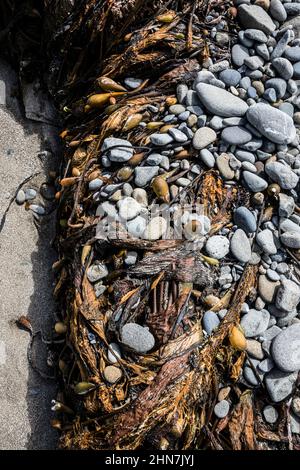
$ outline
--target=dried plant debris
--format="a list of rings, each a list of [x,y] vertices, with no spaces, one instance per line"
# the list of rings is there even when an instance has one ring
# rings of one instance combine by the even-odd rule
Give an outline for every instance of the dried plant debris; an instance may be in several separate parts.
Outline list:
[[[300,76],[299,10],[296,2],[218,1],[91,1],[74,3],[69,16],[57,7],[61,19],[48,28],[50,69],[47,75],[48,86],[66,123],[60,135],[65,147],[63,170],[56,182],[58,233],[56,242],[59,258],[53,267],[58,279],[54,290],[60,313],[55,328],[55,350],[61,387],[52,408],[58,413],[52,425],[61,430],[60,447],[68,449],[256,449],[299,449],[300,418],[298,381],[300,332],[298,306],[300,297],[299,256],[299,142],[300,106],[297,80]],[[45,2],[45,11],[52,11],[53,2]]]

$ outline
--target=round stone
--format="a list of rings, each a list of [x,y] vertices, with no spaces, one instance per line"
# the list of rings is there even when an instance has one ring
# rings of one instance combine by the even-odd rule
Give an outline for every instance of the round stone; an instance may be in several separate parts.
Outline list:
[[[225,257],[229,252],[229,243],[228,239],[224,236],[219,235],[215,235],[215,236],[210,237],[207,242],[205,248],[208,255],[213,258],[217,259],[221,259]]]
[[[265,165],[265,170],[269,177],[275,182],[279,184],[281,188],[290,190],[296,187],[298,183],[299,179],[298,175],[295,174],[289,166],[279,162],[270,162]]]
[[[153,240],[151,241],[157,240],[163,236],[167,230],[168,226],[167,221],[162,217],[158,216],[153,218],[146,227],[142,237],[146,239],[147,240]]]
[[[246,338],[252,338],[262,334],[267,330],[270,318],[270,313],[266,310],[261,310],[259,311],[254,309],[250,309],[248,313],[242,317],[240,324],[243,329]]]
[[[126,227],[126,228],[130,235],[131,235],[136,238],[142,238],[146,227],[147,222],[145,217],[141,216],[139,216],[127,222]]]
[[[150,140],[153,145],[160,146],[164,146],[170,144],[174,140],[172,136],[166,133],[160,133],[162,134],[155,133],[157,134],[153,134],[150,136]]]
[[[225,90],[212,85],[203,83],[200,83],[195,87],[201,102],[209,112],[218,116],[226,117],[239,116],[243,116],[247,112],[248,106],[244,101]]]
[[[221,153],[223,154],[217,156],[216,161],[217,167],[222,177],[226,180],[232,180],[234,177],[234,171],[231,167],[230,164],[231,156],[225,153]]]
[[[247,263],[251,258],[251,247],[250,242],[245,232],[241,229],[237,229],[234,233],[231,239],[230,244],[230,249],[234,257],[239,261],[243,263]]]
[[[273,233],[270,229],[266,229],[259,232],[256,237],[256,241],[257,243],[262,249],[266,254],[273,255],[277,253],[277,248],[275,244],[274,239]]]
[[[254,216],[250,210],[243,206],[235,210],[234,215],[234,221],[237,226],[246,232],[252,233],[256,231],[257,223],[256,225],[256,220]]]
[[[227,69],[223,71],[219,74],[220,81],[221,80],[228,86],[236,86],[239,82],[241,78],[241,74],[236,70],[232,69]]]
[[[299,249],[300,247],[300,233],[295,231],[291,231],[293,232],[286,232],[281,235],[280,239],[283,244],[289,248],[295,249]]]
[[[122,376],[122,372],[120,368],[113,366],[108,366],[106,367],[105,368],[103,374],[105,378],[109,383],[113,384],[117,382]]]
[[[288,327],[275,337],[272,344],[271,350],[273,359],[279,369],[285,372],[292,372],[300,370],[300,324],[296,323]]]
[[[130,197],[124,197],[124,198],[119,201],[118,201],[117,205],[119,212],[119,216],[124,220],[131,220],[137,217],[141,211],[142,207],[141,206],[134,198]]]
[[[212,153],[207,149],[202,149],[200,152],[200,158],[203,163],[209,168],[213,168],[215,164],[215,159]]]
[[[280,284],[278,281],[273,281],[269,279],[263,274],[259,276],[258,285],[258,290],[260,295],[264,302],[270,303],[274,301],[277,290]]]
[[[248,56],[249,58],[249,53],[248,48],[243,45],[237,44],[235,44],[232,48],[231,53],[232,57],[232,61],[237,67],[241,67],[244,63],[244,61]]]
[[[23,190],[21,190],[23,189],[19,190],[16,196],[16,200],[17,204],[22,205],[25,201],[25,194]]]
[[[216,132],[212,129],[208,127],[204,127],[197,129],[197,130],[194,135],[193,140],[193,147],[198,150],[204,149],[206,147],[215,141],[217,137]]]
[[[214,412],[216,416],[220,419],[225,418],[229,412],[230,406],[228,401],[226,400],[222,400],[216,404],[214,408]]]
[[[277,369],[273,369],[272,371],[265,375],[265,384],[268,392],[273,402],[279,402],[285,399],[292,392],[293,386],[297,378],[297,373],[288,373]]]
[[[140,353],[146,353],[152,349],[155,345],[155,341],[154,337],[151,333],[148,328],[135,323],[127,323],[122,327],[121,334],[121,339],[124,344],[134,350]]]
[[[272,64],[274,68],[275,68],[277,72],[283,79],[288,80],[292,77],[294,73],[294,69],[292,64],[291,63],[288,59],[281,57],[279,57],[272,60]]]
[[[266,422],[270,424],[274,424],[277,421],[278,417],[278,413],[276,409],[272,406],[271,405],[267,405],[263,410],[263,415]]]
[[[290,312],[296,309],[300,299],[300,286],[293,281],[288,279],[283,279],[281,285],[278,290],[276,297],[276,307],[280,310],[282,310],[286,312]]]

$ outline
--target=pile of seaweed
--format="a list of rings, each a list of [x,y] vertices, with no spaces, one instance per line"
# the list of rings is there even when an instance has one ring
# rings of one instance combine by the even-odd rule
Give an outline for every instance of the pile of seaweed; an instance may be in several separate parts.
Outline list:
[[[205,256],[195,244],[187,240],[140,240],[133,237],[99,238],[95,230],[101,216],[94,215],[97,205],[89,190],[89,182],[96,178],[101,179],[105,171],[101,163],[103,140],[111,136],[128,139],[134,147],[134,155],[126,164],[133,171],[112,173],[110,180],[103,178],[103,184],[114,184],[125,179],[130,182],[134,168],[146,157],[149,137],[157,128],[157,122],[147,121],[146,109],[150,104],[163,113],[170,104],[176,103],[175,90],[179,83],[191,84],[196,73],[210,56],[211,30],[215,23],[205,21],[212,9],[219,13],[218,21],[224,19],[231,34],[236,34],[235,9],[229,0],[163,1],[119,0],[57,1],[44,0],[43,11],[35,10],[45,35],[43,43],[49,60],[44,77],[65,121],[61,136],[64,143],[63,169],[56,182],[58,222],[56,244],[59,259],[53,267],[57,280],[54,292],[58,305],[58,313],[53,338],[60,390],[52,408],[58,413],[52,424],[61,431],[60,447],[70,449],[253,449],[267,447],[267,442],[288,441],[283,433],[273,433],[265,427],[259,413],[259,396],[238,381],[246,355],[235,339],[238,330],[240,310],[256,282],[256,266],[247,265],[241,278],[215,303],[220,291],[217,285],[218,261]],[[189,187],[180,192],[180,197],[164,200],[168,205],[201,203],[211,222],[210,235],[232,224],[232,208],[249,197],[243,188],[225,186],[217,172],[210,170],[201,172]],[[145,355],[124,346],[115,363],[122,371],[121,378],[113,384],[106,381],[102,371],[110,364],[108,357],[111,342],[121,343],[120,331],[128,321],[147,325],[155,337],[155,347]],[[96,261],[109,266],[106,291],[97,298],[86,271]],[[203,334],[201,324],[202,315],[208,308],[214,312],[227,307],[228,312],[217,331],[208,337]],[[231,414],[218,420],[213,413],[220,385],[230,387]],[[137,251],[140,259],[133,268],[123,264],[127,251]],[[214,45],[215,61],[229,58],[228,46]],[[127,76],[141,79],[139,87],[130,91],[121,85]],[[193,159],[196,155],[187,147],[177,158]],[[165,176],[167,186],[181,176],[180,171]],[[158,196],[150,185],[145,189],[152,202]],[[138,125],[141,113],[148,124],[144,127]],[[14,22],[8,35],[17,34]]]

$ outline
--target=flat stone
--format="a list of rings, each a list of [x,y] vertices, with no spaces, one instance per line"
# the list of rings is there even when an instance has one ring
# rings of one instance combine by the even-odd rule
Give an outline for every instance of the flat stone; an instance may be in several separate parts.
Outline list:
[[[149,156],[146,160],[147,165],[155,166],[160,165],[161,162],[164,156],[158,153],[153,153],[149,155]]]
[[[166,133],[155,133],[150,136],[150,140],[153,145],[160,146],[164,146],[169,144],[174,141],[173,137],[170,135]]]
[[[287,17],[287,13],[281,1],[279,0],[271,0],[270,3],[270,7],[269,12],[273,19],[277,20],[277,21],[281,22],[285,21]]]
[[[221,400],[215,405],[214,410],[214,414],[220,419],[224,418],[228,415],[230,407],[229,402],[226,400]]]
[[[105,264],[101,263],[97,263],[99,264],[94,264],[89,267],[87,271],[87,276],[88,280],[92,283],[99,281],[101,279],[105,278],[108,274],[108,270]]]
[[[293,389],[293,386],[297,378],[297,374],[293,373],[287,373],[282,371],[278,369],[274,369],[266,375],[265,378],[265,384],[268,392],[272,401],[276,403],[281,401],[288,397],[291,393]]]
[[[230,248],[231,252],[236,259],[241,262],[246,263],[250,260],[251,256],[251,247],[250,242],[245,232],[241,229],[237,229],[234,233],[231,239],[230,244]]]
[[[134,350],[140,353],[146,353],[152,349],[155,345],[155,341],[154,337],[148,328],[147,328],[135,323],[127,323],[122,327],[121,332],[121,339],[124,344]]]
[[[252,139],[252,135],[246,128],[239,126],[232,126],[228,127],[227,127],[222,131],[221,138],[223,140],[227,143],[231,145],[239,145],[244,144],[248,142]]]
[[[205,248],[208,255],[213,258],[217,259],[221,259],[225,257],[229,252],[229,241],[225,236],[219,235],[214,235],[207,240]]]
[[[121,378],[123,374],[121,369],[117,367],[113,366],[106,366],[103,372],[104,377],[109,383],[113,384],[117,382]]]
[[[249,190],[255,193],[264,191],[267,188],[268,184],[264,179],[259,176],[258,176],[253,173],[248,171],[244,171],[243,173],[243,177],[246,184]]]
[[[217,314],[216,313],[211,311],[208,311],[204,313],[203,318],[203,327],[204,329],[207,333],[209,335],[216,329],[217,329],[220,323],[220,321]]]
[[[31,204],[30,206],[29,204],[29,209],[33,212],[38,215],[42,215],[41,216],[45,215],[46,212],[44,207],[41,206],[36,204]]]
[[[266,11],[259,6],[255,5],[249,5],[243,4],[238,7],[238,13],[239,19],[242,25],[246,28],[251,28],[260,30],[268,34],[272,33],[275,29],[275,25],[270,17]]]
[[[268,405],[264,407],[263,411],[263,415],[266,422],[270,424],[274,424],[278,419],[278,415],[277,409],[270,405]]]
[[[168,226],[167,222],[163,217],[157,216],[152,219],[146,227],[142,237],[146,239],[147,240],[157,240],[163,236],[167,230]]]
[[[254,71],[256,71],[264,66],[264,61],[262,57],[258,56],[252,56],[247,58],[244,61],[244,65],[245,65],[250,69]]]
[[[115,344],[114,342],[109,344],[110,348],[113,350],[114,354],[108,349],[107,353],[107,357],[110,363],[116,363],[121,357],[121,351],[120,347],[116,342]]]
[[[135,185],[139,187],[141,187],[145,186],[157,175],[159,170],[159,166],[145,166],[141,167],[142,166],[135,168]]]
[[[256,231],[257,223],[256,225],[256,220],[254,216],[250,210],[243,206],[235,210],[234,215],[234,221],[236,225],[247,233],[252,233]]]
[[[232,62],[238,67],[241,67],[244,63],[245,59],[249,57],[249,53],[248,48],[244,46],[239,44],[235,44],[232,48],[231,53],[232,58]]]
[[[270,318],[270,314],[267,310],[263,310],[259,311],[254,309],[250,309],[248,313],[242,317],[240,324],[243,329],[246,338],[250,338],[255,337],[264,333],[268,326]]]
[[[280,230],[283,232],[299,232],[300,234],[300,225],[287,218],[285,219],[281,219],[280,222]]]
[[[287,30],[281,37],[273,50],[271,56],[271,60],[276,59],[281,57],[286,49],[289,43],[293,38],[294,34],[291,30]],[[286,70],[291,70],[291,69],[290,65],[283,65],[283,71],[286,67]],[[278,66],[281,68],[282,70],[282,66]],[[288,72],[284,72],[284,76],[286,73]],[[287,74],[290,75],[290,73]]]
[[[248,120],[263,136],[275,143],[280,144],[289,144],[296,138],[296,130],[292,118],[285,113],[265,103],[257,103],[249,108],[247,115]]]
[[[130,197],[125,197],[118,201],[117,205],[121,219],[125,220],[129,220],[133,219],[138,216],[141,211],[142,207],[134,198]]]
[[[225,153],[221,153],[223,154],[217,156],[216,161],[217,167],[222,177],[226,180],[232,180],[234,177],[234,171],[230,166],[230,156]]]
[[[281,235],[280,239],[283,244],[284,245],[289,248],[295,249],[299,249],[300,247],[300,233],[295,231],[293,232],[285,232],[285,233]]]
[[[197,129],[197,130],[194,135],[192,143],[193,143],[193,147],[198,150],[204,149],[205,148],[216,140],[217,138],[216,132],[212,129],[208,127],[204,127]]]
[[[256,242],[262,249],[266,254],[272,255],[277,253],[277,248],[275,244],[273,233],[270,229],[264,229],[257,234],[256,238]]]
[[[276,299],[276,306],[277,308],[287,312],[290,312],[296,308],[299,302],[300,298],[300,286],[293,281],[287,279],[283,279],[277,292]]]
[[[272,356],[276,364],[279,369],[285,372],[292,372],[300,370],[300,324],[297,323],[288,327],[279,334],[276,337],[273,341],[271,348]]]
[[[279,288],[280,282],[276,281],[272,281],[268,279],[265,275],[261,275],[259,276],[258,285],[258,290],[260,295],[264,302],[271,303],[275,300],[275,296],[278,288]]]
[[[201,102],[209,112],[223,117],[242,116],[247,112],[248,106],[244,101],[225,90],[208,84],[200,83],[195,87]]]

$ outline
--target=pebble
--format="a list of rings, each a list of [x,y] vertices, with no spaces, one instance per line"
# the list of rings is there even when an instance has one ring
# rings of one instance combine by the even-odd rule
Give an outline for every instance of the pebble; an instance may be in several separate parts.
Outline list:
[[[204,313],[203,320],[203,327],[205,331],[206,331],[208,335],[211,335],[214,330],[217,329],[220,323],[220,321],[217,314],[216,313],[211,311],[208,311]]]
[[[143,82],[143,80],[141,79],[130,77],[124,79],[124,83],[128,88],[135,89],[139,87]]]
[[[259,6],[255,5],[249,5],[243,4],[238,7],[238,13],[239,19],[242,25],[246,28],[251,28],[261,30],[267,34],[271,34],[275,29],[275,25],[270,17],[266,11]]]
[[[207,149],[202,149],[199,154],[201,161],[209,168],[213,168],[215,164],[215,159],[212,153]]]
[[[98,281],[100,282],[95,283],[93,287],[94,287],[95,294],[98,299],[106,290],[106,286],[104,285],[103,285],[102,281]]]
[[[294,310],[297,306],[299,302],[300,298],[300,289],[299,285],[288,279],[284,279],[281,283],[276,296],[276,306],[277,308],[286,312],[290,312]]]
[[[235,44],[232,48],[231,52],[232,60],[235,65],[239,67],[243,66],[245,59],[249,57],[249,53],[248,48],[244,46],[239,44]]]
[[[144,189],[140,188],[135,188],[132,193],[132,196],[141,206],[146,207],[148,206],[148,200],[147,193]]]
[[[124,198],[119,201],[118,201],[117,205],[121,219],[125,220],[129,220],[133,219],[137,217],[141,211],[142,207],[141,206],[134,198],[130,197],[124,197]]]
[[[272,269],[267,269],[267,272],[266,272],[268,279],[275,282],[280,280],[280,276],[277,272]]]
[[[29,207],[31,211],[38,215],[45,215],[46,212],[44,207],[40,206],[41,205],[31,204]]]
[[[300,324],[297,323],[288,327],[279,334],[276,337],[273,341],[271,349],[273,359],[279,369],[285,372],[292,372],[300,370]]]
[[[237,226],[246,232],[249,233],[255,232],[257,227],[256,220],[254,216],[250,210],[243,206],[240,206],[242,207],[237,208],[234,213],[234,221]]]
[[[113,366],[106,366],[103,372],[104,377],[109,383],[113,384],[117,382],[123,376],[122,371],[120,368]]]
[[[264,357],[264,352],[263,352],[261,343],[259,341],[252,339],[247,339],[246,343],[247,345],[246,350],[250,356],[251,356],[259,360],[262,360]]]
[[[230,249],[233,255],[236,259],[241,262],[246,263],[250,260],[251,256],[251,247],[250,242],[245,232],[241,229],[237,229],[234,233],[231,239],[230,244]]]
[[[25,194],[23,190],[21,190],[23,189],[19,190],[16,196],[16,200],[17,204],[22,205],[25,201]]]
[[[143,234],[143,238],[147,240],[153,240],[151,241],[157,240],[163,236],[166,232],[168,227],[167,221],[162,217],[158,216],[152,219],[148,224],[145,229]]]
[[[216,161],[217,167],[222,177],[226,180],[232,180],[234,177],[234,171],[230,166],[230,156],[225,153],[220,154],[222,155],[218,155]]]
[[[25,199],[26,201],[31,200],[32,200],[36,197],[37,193],[37,191],[35,189],[29,188],[25,190]]]
[[[288,80],[293,77],[294,71],[293,66],[289,60],[285,58],[281,57],[279,57],[272,60],[272,64],[273,66],[276,70],[280,77],[281,77],[286,80]]]
[[[246,338],[251,338],[255,337],[264,333],[268,326],[270,318],[270,314],[267,310],[263,310],[259,311],[254,309],[250,309],[248,313],[242,317],[240,324],[244,332]]]
[[[294,249],[299,249],[300,247],[300,233],[295,231],[291,232],[285,232],[285,233],[281,235],[280,239],[281,241],[286,247]]]
[[[173,137],[175,141],[182,143],[187,141],[188,139],[187,135],[179,130],[175,128],[169,129],[169,134]]]
[[[256,237],[256,243],[261,247],[264,252],[270,255],[275,254],[276,254],[277,250],[274,240],[273,232],[269,229],[266,229],[259,232]]]
[[[246,128],[239,126],[233,126],[231,127],[227,127],[222,131],[221,138],[227,143],[231,145],[239,145],[244,144],[248,142],[252,139],[252,135]]]
[[[88,187],[90,191],[92,191],[99,190],[103,184],[103,181],[101,179],[97,178],[93,179],[95,180],[90,181]]]
[[[206,147],[215,141],[217,137],[216,132],[212,129],[208,127],[204,127],[197,129],[197,130],[194,135],[193,140],[193,147],[198,150],[204,149]]]
[[[268,40],[268,38],[264,32],[260,30],[256,29],[246,29],[245,32],[245,36],[250,39],[254,41],[262,43],[266,43]]]
[[[278,419],[278,413],[276,409],[272,406],[270,405],[268,405],[264,407],[263,411],[263,415],[266,422],[270,424],[274,424]]]
[[[153,145],[160,146],[164,146],[170,144],[174,140],[172,136],[166,133],[160,133],[162,134],[155,133],[157,134],[153,134],[150,136],[150,140]]]
[[[253,173],[248,171],[244,171],[243,173],[243,177],[246,184],[250,191],[255,192],[261,192],[265,190],[267,188],[268,184],[264,179],[259,176],[258,176]]]
[[[261,134],[272,142],[279,144],[288,144],[292,142],[296,135],[296,130],[292,118],[285,113],[265,103],[257,103],[249,108],[247,112],[247,118],[249,121]]]
[[[205,248],[208,255],[209,256],[216,259],[221,259],[225,257],[229,252],[229,248],[230,244],[228,239],[224,236],[220,235],[214,235],[209,238],[206,243]]]
[[[140,353],[146,353],[152,349],[155,345],[155,341],[154,337],[147,327],[144,327],[138,324],[134,323],[127,323],[122,327],[121,332],[121,339],[124,344],[134,350]]]
[[[272,78],[268,80],[267,80],[265,84],[266,88],[273,88],[276,92],[277,99],[283,98],[284,94],[285,95],[287,87],[287,85],[286,81],[280,78]]]
[[[268,392],[272,401],[276,403],[281,401],[288,397],[292,393],[293,385],[297,377],[296,373],[288,373],[281,371],[277,369],[273,369],[272,371],[265,375],[265,384]]]
[[[240,116],[244,116],[248,109],[248,105],[244,101],[239,98],[234,96],[226,90],[216,87],[212,85],[203,83],[200,83],[195,87],[201,102],[209,112],[216,115],[224,117]]]
[[[145,218],[141,216],[139,216],[134,219],[130,220],[126,225],[126,228],[130,235],[131,235],[136,238],[142,238],[145,230],[146,228],[147,222]]]
[[[291,197],[284,193],[280,193],[279,196],[279,204],[278,213],[280,217],[290,217],[294,211],[295,206],[295,202],[294,198]]]
[[[292,402],[292,409],[296,416],[300,417],[300,397],[295,397]]]
[[[280,185],[284,189],[292,189],[296,187],[300,178],[294,173],[290,167],[279,162],[270,162],[265,165],[265,170],[267,174],[272,180]]]
[[[128,251],[124,259],[124,263],[128,266],[131,266],[135,264],[137,260],[138,255],[137,252],[133,251]]]
[[[300,61],[300,47],[298,46],[296,47],[290,47],[285,50],[285,56],[288,60],[292,62],[296,62]]]
[[[228,415],[230,407],[229,402],[226,400],[221,400],[215,405],[214,410],[214,414],[220,419],[224,418]]]
[[[228,86],[237,86],[241,79],[241,75],[237,70],[233,69],[229,69],[222,71],[219,75],[220,80],[221,80]]]
[[[110,343],[109,345],[112,350],[113,350],[114,354],[108,349],[107,356],[108,359],[110,363],[116,363],[118,359],[121,359],[121,351],[120,346],[116,343]],[[117,358],[115,357],[116,355],[117,357]]]
[[[141,187],[145,186],[158,174],[159,170],[159,166],[142,166],[144,167],[139,167],[135,168],[135,181],[134,181],[136,186]]]
[[[134,151],[130,142],[126,140],[113,137],[109,137],[104,140],[101,149],[102,153],[108,151],[108,157],[110,161],[117,162],[125,162],[129,160],[133,155]],[[119,145],[120,148],[111,148]]]
[[[270,303],[274,301],[277,290],[280,284],[278,281],[272,281],[268,279],[265,275],[260,275],[259,278],[258,283],[258,287],[259,293],[262,298],[265,302]]]
[[[108,270],[105,264],[103,263],[97,263],[99,264],[94,264],[90,266],[87,270],[87,276],[88,280],[92,283],[94,283],[104,278],[108,275]]]

